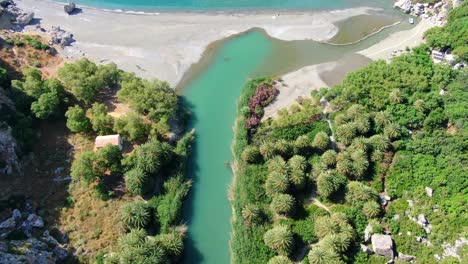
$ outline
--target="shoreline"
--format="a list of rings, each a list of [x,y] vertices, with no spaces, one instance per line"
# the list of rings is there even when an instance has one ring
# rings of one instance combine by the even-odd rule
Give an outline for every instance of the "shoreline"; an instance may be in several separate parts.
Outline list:
[[[337,10],[329,12],[319,11],[282,13],[276,17],[277,12],[267,11],[260,13],[247,14],[187,13],[161,13],[157,15],[148,15],[121,13],[115,13],[94,9],[83,8],[81,13],[69,16],[63,12],[62,4],[48,1],[21,0],[16,3],[24,10],[33,11],[43,27],[48,29],[52,26],[58,26],[74,34],[76,41],[72,46],[60,51],[63,56],[72,59],[76,59],[85,56],[98,63],[111,60],[124,70],[134,72],[139,76],[146,78],[155,78],[168,81],[174,88],[190,67],[199,61],[209,44],[249,30],[256,27],[264,29],[270,37],[285,40],[299,40],[308,39],[318,41],[325,41],[333,37],[339,29],[333,24],[357,15],[368,14],[379,9],[366,7]],[[25,30],[34,31],[36,26],[27,26]]]

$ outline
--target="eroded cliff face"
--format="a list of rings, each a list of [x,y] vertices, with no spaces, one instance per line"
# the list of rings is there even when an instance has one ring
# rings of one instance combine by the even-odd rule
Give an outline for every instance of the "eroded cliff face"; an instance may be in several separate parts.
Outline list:
[[[17,154],[17,143],[15,139],[11,133],[11,128],[5,123],[0,120],[0,175],[7,175],[11,174],[15,170],[19,169],[19,164]],[[14,105],[11,101],[5,94],[4,89],[0,87],[0,111],[15,111]]]

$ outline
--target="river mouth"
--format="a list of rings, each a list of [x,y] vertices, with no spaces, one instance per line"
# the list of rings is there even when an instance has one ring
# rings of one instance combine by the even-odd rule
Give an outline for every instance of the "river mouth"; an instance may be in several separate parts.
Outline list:
[[[187,219],[189,237],[184,255],[184,263],[230,263],[229,243],[231,228],[231,208],[228,198],[228,188],[232,181],[232,172],[230,165],[232,160],[231,143],[233,136],[233,128],[236,112],[236,103],[242,87],[248,79],[264,76],[279,76],[306,66],[336,61],[334,68],[322,72],[322,78],[330,85],[340,82],[348,72],[364,66],[371,60],[356,53],[384,39],[391,33],[411,28],[413,25],[401,22],[352,45],[334,45],[307,40],[297,41],[285,41],[273,38],[267,35],[264,30],[256,28],[240,34],[212,43],[206,50],[200,61],[192,66],[177,87],[177,92],[182,96],[185,107],[192,113],[190,127],[196,130],[196,138],[189,168],[188,174],[194,183],[184,208],[184,219]],[[369,17],[360,17],[353,20],[354,25],[366,25],[366,28],[349,28],[365,33],[369,28],[366,23],[359,20],[369,21]],[[403,17],[388,22],[403,21]]]

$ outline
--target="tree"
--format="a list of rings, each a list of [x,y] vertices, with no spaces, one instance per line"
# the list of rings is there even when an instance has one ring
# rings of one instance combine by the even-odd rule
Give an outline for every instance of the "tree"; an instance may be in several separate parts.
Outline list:
[[[130,112],[124,116],[117,119],[114,124],[114,129],[117,133],[121,134],[124,138],[130,141],[134,141],[143,140],[146,136],[148,132],[148,126],[144,122],[142,118],[136,113]]]
[[[274,213],[282,215],[289,215],[292,211],[294,208],[295,200],[291,195],[287,194],[278,194],[274,196],[272,201],[270,205],[271,208]]]
[[[114,125],[114,120],[111,116],[107,114],[109,108],[105,105],[100,103],[94,103],[91,108],[87,111],[88,115],[91,116],[90,121],[91,121],[92,129],[100,135],[104,135],[112,133],[113,123]]]
[[[246,224],[248,226],[259,222],[260,220],[260,210],[258,206],[254,204],[250,204],[245,206],[244,207],[242,210],[242,217],[245,225]]]
[[[68,108],[68,111],[64,114],[67,118],[66,126],[73,132],[88,132],[90,128],[90,122],[88,118],[86,117],[85,112],[82,108],[77,105],[76,106]]]
[[[249,163],[256,163],[261,158],[260,153],[258,147],[254,146],[247,146],[242,153],[241,156],[244,162]]]
[[[97,76],[98,67],[92,62],[85,58],[84,58],[72,63],[66,63],[63,67],[59,69],[58,74],[59,78],[64,84],[66,88],[70,90],[73,95],[79,100],[87,104],[91,104],[95,99],[99,90],[105,87],[105,83],[101,76]]]
[[[274,144],[275,153],[276,152],[285,157],[290,156],[292,152],[292,147],[290,143],[286,140],[283,139],[279,140]]]
[[[352,204],[355,204],[370,201],[376,201],[378,197],[378,196],[377,192],[370,187],[367,186],[362,183],[356,181],[352,181],[348,183],[347,187],[346,200]]]
[[[275,156],[275,147],[274,143],[268,141],[264,141],[260,146],[260,149],[259,149],[262,156],[267,160]]]
[[[124,177],[126,186],[129,192],[133,194],[134,195],[141,195],[145,194],[148,188],[148,177],[146,173],[141,169],[137,168],[135,168],[125,173]]]
[[[95,152],[94,157],[95,170],[98,175],[101,176],[108,172],[113,173],[121,174],[122,166],[121,164],[122,156],[121,152],[118,146],[108,144]]]
[[[387,150],[390,145],[390,141],[387,136],[379,134],[375,135],[373,135],[370,139],[369,137],[369,141],[375,151],[376,150],[383,152]]]
[[[295,187],[299,189],[304,187],[306,180],[305,174],[305,170],[307,165],[306,159],[304,157],[297,155],[295,155],[289,159],[288,163],[290,170],[290,178],[291,182]]]
[[[344,233],[340,233],[338,234],[331,234],[327,236],[326,236],[322,242],[324,247],[327,248],[331,249],[336,252],[340,254],[344,253],[349,247],[351,243],[351,238]]]
[[[31,104],[31,109],[35,116],[40,119],[45,119],[55,114],[57,114],[61,101],[60,95],[55,92],[48,92],[50,93],[45,93],[40,96],[39,99]]]
[[[395,139],[399,138],[401,134],[401,130],[398,124],[394,123],[389,123],[386,127],[385,125],[384,134],[384,135],[388,137],[390,139]]]
[[[292,233],[287,226],[280,225],[273,228],[267,231],[264,235],[264,243],[270,248],[281,254],[288,255],[293,247],[294,242]]]
[[[322,163],[327,166],[330,167],[336,164],[337,153],[333,150],[328,150],[322,154],[321,159]]]
[[[363,211],[367,218],[371,219],[372,218],[378,217],[380,215],[381,209],[380,205],[377,202],[373,201],[369,201],[363,204]]]
[[[389,121],[388,117],[386,113],[381,111],[376,113],[375,112],[374,121],[376,128],[377,131],[382,131],[387,124],[389,123]]]
[[[336,134],[339,141],[346,145],[352,144],[351,143],[353,139],[356,135],[356,128],[354,124],[350,123],[344,125],[342,125],[337,128]]]
[[[318,176],[317,181],[317,192],[322,196],[328,198],[333,194],[337,192],[345,183],[346,182],[346,178],[342,175],[334,172],[323,172]]]
[[[400,89],[393,89],[389,95],[389,99],[391,103],[396,104],[402,103],[403,99]]]
[[[295,152],[300,153],[304,151],[311,146],[310,140],[307,135],[301,135],[303,136],[299,136],[294,142],[294,147],[298,150]]]
[[[155,240],[156,244],[160,245],[166,254],[173,256],[178,256],[182,253],[184,246],[184,233],[177,232],[177,230],[173,231],[169,232],[171,233],[160,234],[155,237]]]
[[[145,172],[149,174],[157,174],[162,166],[171,160],[173,153],[170,145],[166,143],[161,143],[156,139],[152,139],[144,144],[139,146],[135,152],[136,158],[136,166]]]
[[[280,193],[284,193],[288,190],[289,186],[289,180],[287,176],[283,174],[277,172],[273,172],[268,175],[265,185],[266,194],[270,197],[272,197],[277,194]]]
[[[122,208],[121,213],[121,220],[123,225],[125,229],[130,230],[136,228],[146,228],[149,223],[151,218],[149,206],[144,203],[146,202],[133,202],[128,204],[127,204]]]
[[[422,99],[417,99],[414,103],[414,108],[419,111],[424,112],[426,110],[425,101]]]
[[[358,133],[359,132],[361,134],[365,134],[369,132],[371,126],[370,123],[368,116],[362,116],[354,121],[353,123]],[[362,112],[361,114],[363,114]]]
[[[336,252],[331,249],[326,250],[321,246],[316,246],[312,248],[308,254],[308,259],[310,264],[331,264],[331,263],[335,264],[344,263],[340,258]]]
[[[76,180],[83,179],[86,181],[84,182],[90,183],[95,180],[97,176],[94,170],[94,161],[95,157],[93,152],[91,151],[86,151],[81,154],[77,159],[73,161],[71,169],[71,174],[72,178]]]
[[[288,165],[285,161],[281,156],[274,156],[274,157],[270,159],[267,163],[268,167],[268,171],[271,173],[272,172],[277,172],[286,175],[289,173],[289,169]]]
[[[269,260],[267,264],[293,264],[293,263],[288,257],[284,256],[275,256]]]
[[[320,150],[324,150],[328,147],[329,143],[329,139],[328,135],[324,132],[320,132],[316,134],[312,143],[312,146]]]

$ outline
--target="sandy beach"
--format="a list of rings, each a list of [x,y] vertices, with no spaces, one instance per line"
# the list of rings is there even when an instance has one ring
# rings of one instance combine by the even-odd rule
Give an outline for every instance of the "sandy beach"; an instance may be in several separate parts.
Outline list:
[[[333,23],[350,17],[369,13],[372,9],[366,7],[327,12],[299,13],[295,12],[278,14],[274,12],[248,13],[231,14],[227,13],[165,13],[148,15],[142,14],[133,14],[100,10],[88,8],[83,8],[81,13],[70,16],[63,12],[63,5],[54,2],[31,0],[17,0],[18,6],[25,10],[33,11],[43,27],[48,30],[53,26],[58,26],[74,34],[76,41],[71,48],[65,49],[65,54],[70,57],[76,58],[83,55],[96,62],[112,61],[125,70],[132,71],[143,77],[150,78],[156,78],[168,81],[174,87],[189,67],[194,63],[198,61],[207,46],[214,41],[257,27],[265,29],[270,36],[285,40],[311,39],[321,41],[327,40],[334,36],[338,30]],[[30,25],[27,29],[31,30],[35,27]]]

